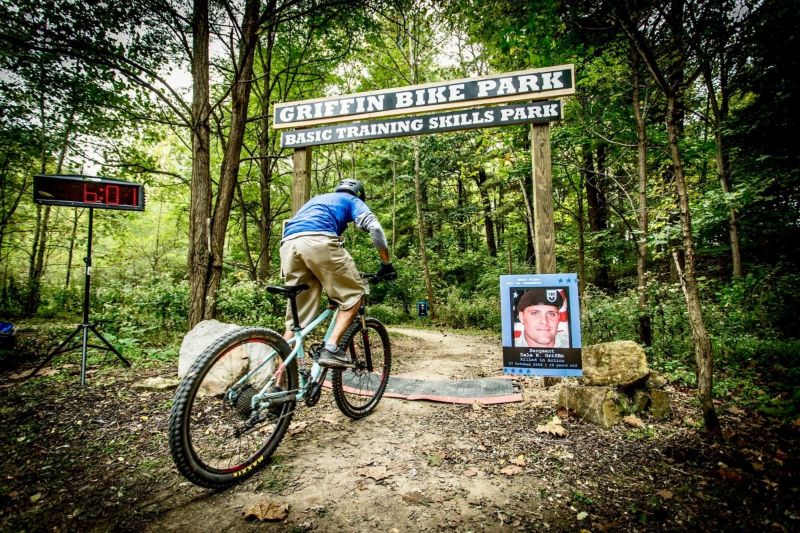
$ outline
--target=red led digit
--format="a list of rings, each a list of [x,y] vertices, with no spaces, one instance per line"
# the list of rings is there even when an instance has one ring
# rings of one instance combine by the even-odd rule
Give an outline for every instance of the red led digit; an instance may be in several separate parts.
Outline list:
[[[138,207],[138,188],[134,187],[132,190],[133,194],[133,200],[132,205]]]
[[[86,203],[98,203],[99,201],[97,193],[89,191],[89,184],[84,183],[83,192],[83,201]]]
[[[120,205],[120,191],[118,186],[112,185],[108,185],[106,189],[106,203],[110,205]]]

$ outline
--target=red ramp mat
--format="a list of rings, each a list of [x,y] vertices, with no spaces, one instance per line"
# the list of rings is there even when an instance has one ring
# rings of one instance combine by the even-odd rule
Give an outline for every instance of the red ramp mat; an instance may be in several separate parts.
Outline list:
[[[511,378],[489,378],[458,380],[429,380],[405,377],[390,376],[384,396],[409,400],[424,400],[448,403],[475,403],[490,404],[519,402],[523,400],[522,394]],[[343,378],[346,392],[358,394],[362,391],[367,394],[376,388],[379,382],[377,374],[357,374],[351,371],[344,371]],[[325,384],[330,386],[329,381]]]

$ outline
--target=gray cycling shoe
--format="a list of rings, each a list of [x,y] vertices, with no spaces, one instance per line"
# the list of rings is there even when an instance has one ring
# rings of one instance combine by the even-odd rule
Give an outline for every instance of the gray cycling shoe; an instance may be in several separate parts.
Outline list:
[[[351,368],[355,366],[346,352],[340,349],[335,352],[333,352],[328,349],[323,347],[320,351],[320,356],[318,362],[320,366],[328,368]]]

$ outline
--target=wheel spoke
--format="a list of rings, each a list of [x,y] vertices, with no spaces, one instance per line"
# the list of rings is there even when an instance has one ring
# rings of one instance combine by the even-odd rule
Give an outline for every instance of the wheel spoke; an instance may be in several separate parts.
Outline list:
[[[277,333],[259,328],[243,328],[225,336],[204,352],[189,372],[195,378],[180,385],[170,420],[170,444],[178,469],[191,481],[202,486],[215,487],[226,486],[255,471],[249,466],[262,463],[263,457],[271,455],[286,431],[294,409],[294,402],[290,401],[274,406],[252,408],[252,398],[265,387],[275,370],[282,362],[286,349]],[[296,388],[296,368],[293,363],[282,377],[283,383],[292,390]],[[270,354],[274,354],[274,360],[265,362]]]

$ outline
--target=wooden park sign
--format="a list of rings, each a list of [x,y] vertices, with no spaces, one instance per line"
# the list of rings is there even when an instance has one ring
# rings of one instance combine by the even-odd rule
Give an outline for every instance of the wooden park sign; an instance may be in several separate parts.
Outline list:
[[[281,144],[283,148],[296,148],[308,146],[426,134],[527,123],[545,122],[561,119],[563,115],[561,101],[544,101],[521,105],[484,108],[477,110],[462,111],[386,120],[366,121],[350,124],[325,126],[316,128],[301,129],[282,133]]]
[[[292,131],[282,132],[281,143],[284,148],[294,148],[293,163],[294,171],[292,209],[295,213],[310,196],[311,147],[317,145],[436,133],[449,131],[530,123],[533,178],[533,195],[536,267],[537,274],[556,273],[549,130],[549,122],[562,119],[563,113],[561,100],[547,100],[575,93],[574,65],[570,64],[481,77],[439,82],[346,95],[275,104],[273,129],[297,128]],[[454,109],[461,110],[415,116],[421,113]],[[491,104],[503,104],[528,101],[523,104],[486,107]],[[370,120],[401,115],[413,116],[380,120]],[[358,121],[345,124],[334,124],[354,120]]]
[[[317,125],[356,119],[364,119],[393,116],[527,100],[540,100],[574,94],[574,65],[557,66],[496,75],[388,89],[341,96],[275,104],[273,127],[279,129]]]

